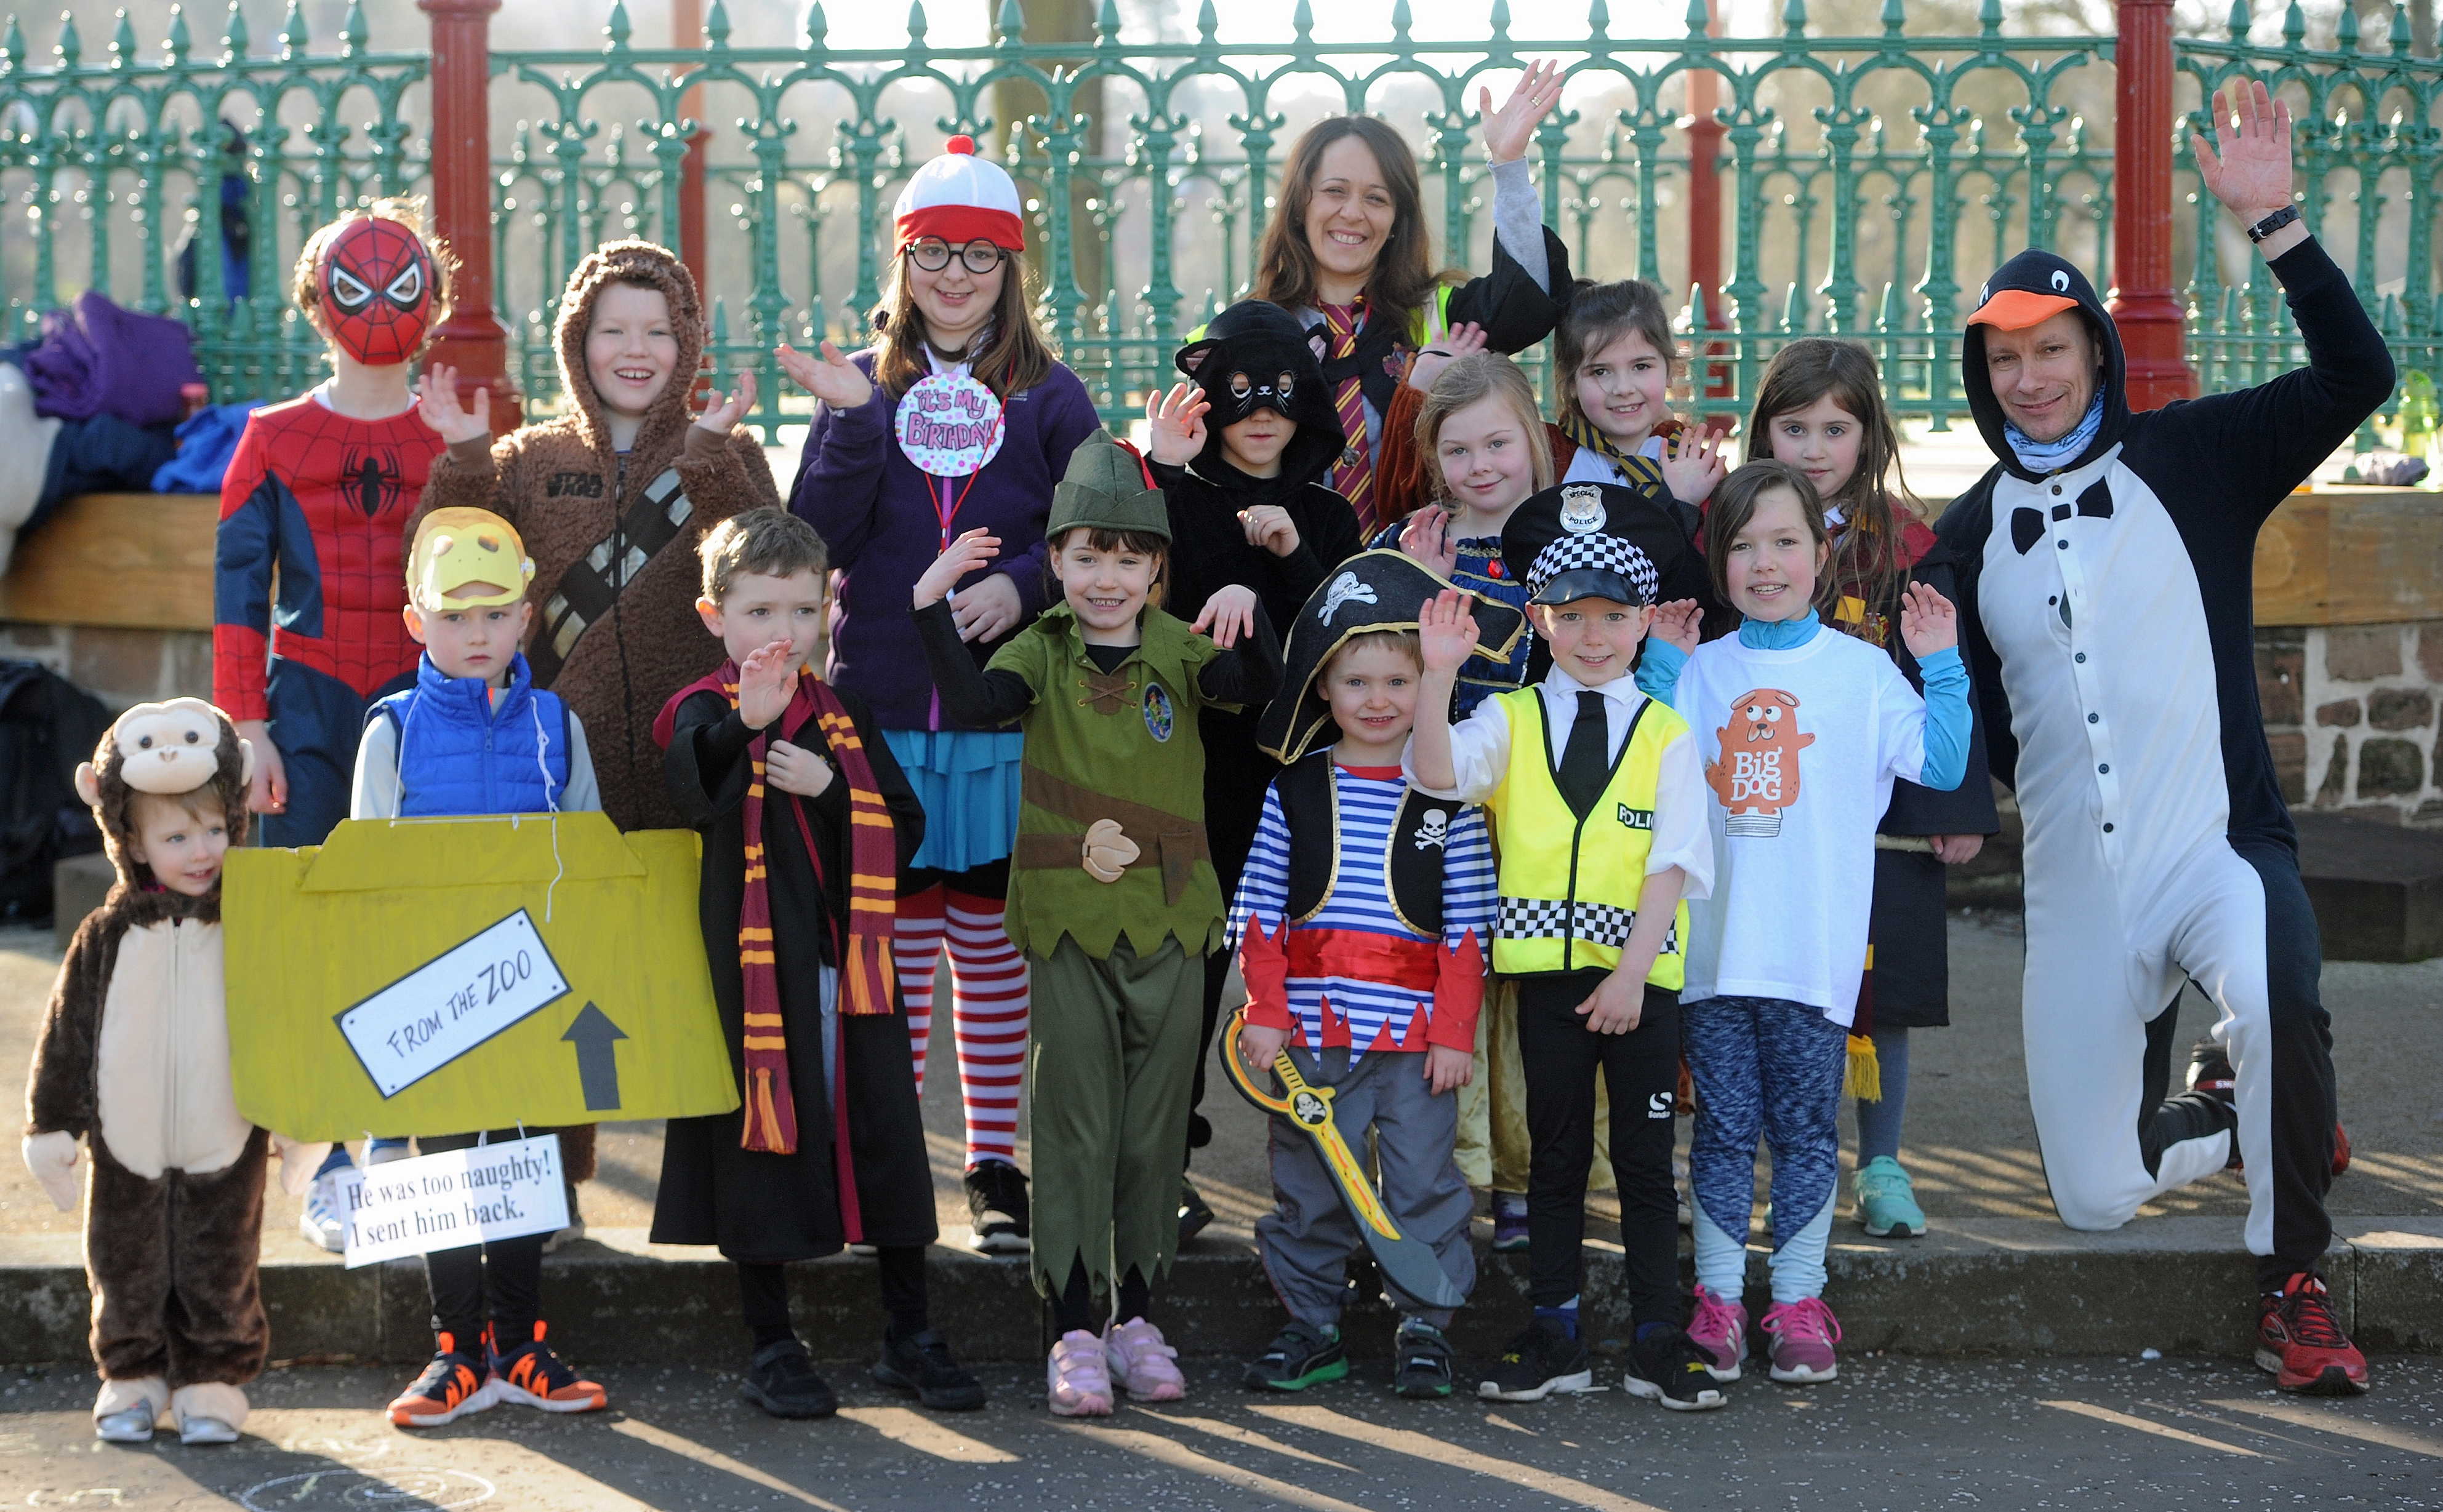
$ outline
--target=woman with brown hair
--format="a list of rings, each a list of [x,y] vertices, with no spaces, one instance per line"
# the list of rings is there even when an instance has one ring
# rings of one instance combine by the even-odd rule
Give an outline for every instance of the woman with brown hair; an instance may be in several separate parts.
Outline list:
[[[1366,536],[1392,518],[1378,508],[1372,475],[1408,356],[1456,331],[1480,332],[1492,350],[1510,355],[1541,341],[1560,317],[1572,286],[1567,252],[1559,238],[1544,226],[1524,154],[1537,125],[1559,100],[1562,65],[1550,61],[1530,64],[1507,102],[1496,111],[1490,89],[1479,89],[1487,159],[1494,183],[1495,249],[1492,272],[1474,279],[1435,270],[1415,155],[1393,127],[1371,116],[1327,118],[1305,132],[1291,151],[1277,207],[1260,246],[1253,296],[1288,307],[1309,332],[1323,337],[1323,373],[1350,440],[1325,481],[1350,501]]]
[[[817,358],[781,346],[777,355],[793,379],[819,399],[788,506],[824,537],[834,570],[828,682],[866,699],[928,814],[924,846],[900,875],[893,944],[920,1092],[927,1064],[936,965],[946,939],[952,968],[955,1041],[966,1125],[965,1177],[974,1248],[1022,1253],[1029,1248],[1029,1203],[1014,1148],[1029,1027],[1028,970],[1002,925],[1019,803],[1019,734],[964,724],[940,707],[908,606],[914,582],[956,537],[982,528],[1001,541],[997,557],[951,595],[952,614],[979,666],[1045,608],[1050,575],[1043,526],[1073,450],[1102,427],[1084,384],[1056,357],[1030,315],[1022,276],[1022,209],[1014,181],[961,136],[911,176],[896,206],[896,255],[889,294],[872,316],[876,344],[846,357],[826,340]]]

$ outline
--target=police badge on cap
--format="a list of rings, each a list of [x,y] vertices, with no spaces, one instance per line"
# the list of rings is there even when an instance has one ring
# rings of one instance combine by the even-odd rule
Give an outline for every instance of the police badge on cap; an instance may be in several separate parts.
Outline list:
[[[1296,761],[1319,739],[1327,744],[1336,738],[1328,701],[1316,685],[1325,665],[1350,637],[1371,631],[1417,629],[1423,606],[1453,584],[1395,550],[1378,549],[1349,558],[1307,601],[1290,629],[1284,650],[1284,673],[1280,692],[1266,708],[1258,726],[1258,748],[1285,763]],[[1506,665],[1525,623],[1518,610],[1479,596],[1469,605],[1479,629],[1476,654]]]
[[[1607,519],[1600,488],[1589,483],[1564,486],[1561,490],[1561,504],[1558,520],[1563,530],[1573,536],[1589,535],[1601,531]]]

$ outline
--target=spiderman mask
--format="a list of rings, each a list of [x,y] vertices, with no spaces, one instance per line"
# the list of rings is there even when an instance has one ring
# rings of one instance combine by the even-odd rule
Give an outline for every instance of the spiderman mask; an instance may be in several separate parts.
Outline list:
[[[334,341],[350,356],[369,366],[397,365],[411,360],[423,344],[433,294],[433,271],[431,258],[420,238],[409,227],[384,219],[365,217],[352,220],[328,241],[321,259],[320,288],[325,317]]]

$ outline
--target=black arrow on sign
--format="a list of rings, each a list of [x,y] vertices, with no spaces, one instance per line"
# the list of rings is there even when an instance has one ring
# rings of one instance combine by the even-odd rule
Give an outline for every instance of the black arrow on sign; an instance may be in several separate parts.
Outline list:
[[[621,1106],[615,1042],[630,1038],[594,1002],[588,1001],[561,1038],[575,1046],[585,1107],[590,1111],[615,1111]]]

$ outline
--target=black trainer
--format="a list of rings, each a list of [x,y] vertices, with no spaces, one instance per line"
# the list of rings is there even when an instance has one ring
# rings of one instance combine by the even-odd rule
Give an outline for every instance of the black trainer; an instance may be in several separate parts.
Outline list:
[[[2212,1038],[2205,1038],[2195,1044],[2185,1080],[2189,1092],[2211,1098],[2224,1108],[2235,1123],[2236,1114],[2236,1080],[2233,1066],[2223,1047]],[[2235,1129],[2225,1169],[2235,1171],[2242,1169],[2242,1158]]]
[[[2193,1059],[2185,1079],[2190,1091],[2210,1096],[2229,1109],[2235,1126],[2236,1117],[2236,1073],[2223,1047],[2210,1037],[2199,1041],[2193,1048]],[[2346,1172],[2351,1160],[2351,1142],[2344,1126],[2337,1120],[2335,1124],[2331,1175],[2337,1177]],[[2234,1126],[2232,1153],[2225,1169],[2239,1171],[2244,1167]]]
[[[1478,1388],[1480,1398],[1515,1402],[1538,1402],[1552,1393],[1574,1394],[1593,1389],[1589,1350],[1583,1338],[1570,1338],[1558,1323],[1538,1319],[1515,1338],[1484,1373]]]
[[[1183,1245],[1202,1231],[1215,1220],[1215,1212],[1189,1180],[1184,1176],[1178,1216],[1180,1241]]]
[[[1632,1342],[1623,1386],[1632,1396],[1658,1401],[1667,1410],[1687,1412],[1716,1409],[1726,1405],[1727,1397],[1710,1370],[1710,1358],[1681,1327],[1674,1326]]]
[[[1336,1328],[1328,1335],[1300,1321],[1293,1320],[1276,1338],[1263,1355],[1247,1365],[1242,1375],[1242,1384],[1246,1389],[1295,1393],[1313,1385],[1345,1378],[1350,1371],[1344,1348]]]
[[[980,1410],[985,1403],[985,1392],[978,1380],[957,1365],[946,1342],[936,1330],[929,1328],[900,1340],[886,1333],[880,1357],[870,1372],[873,1379],[884,1386],[916,1396],[921,1406],[936,1411],[960,1412]]]
[[[814,1370],[803,1343],[793,1336],[763,1346],[751,1357],[742,1387],[744,1397],[771,1415],[791,1419],[827,1418],[836,1412],[836,1399],[829,1387]]]
[[[1417,1318],[1403,1321],[1395,1343],[1396,1371],[1394,1384],[1395,1394],[1410,1398],[1437,1398],[1450,1395],[1454,1388],[1454,1358],[1449,1342],[1442,1330]]]
[[[965,1173],[964,1182],[971,1218],[970,1248],[984,1253],[1026,1253],[1031,1248],[1027,1177],[1014,1166],[999,1159],[983,1160]]]

